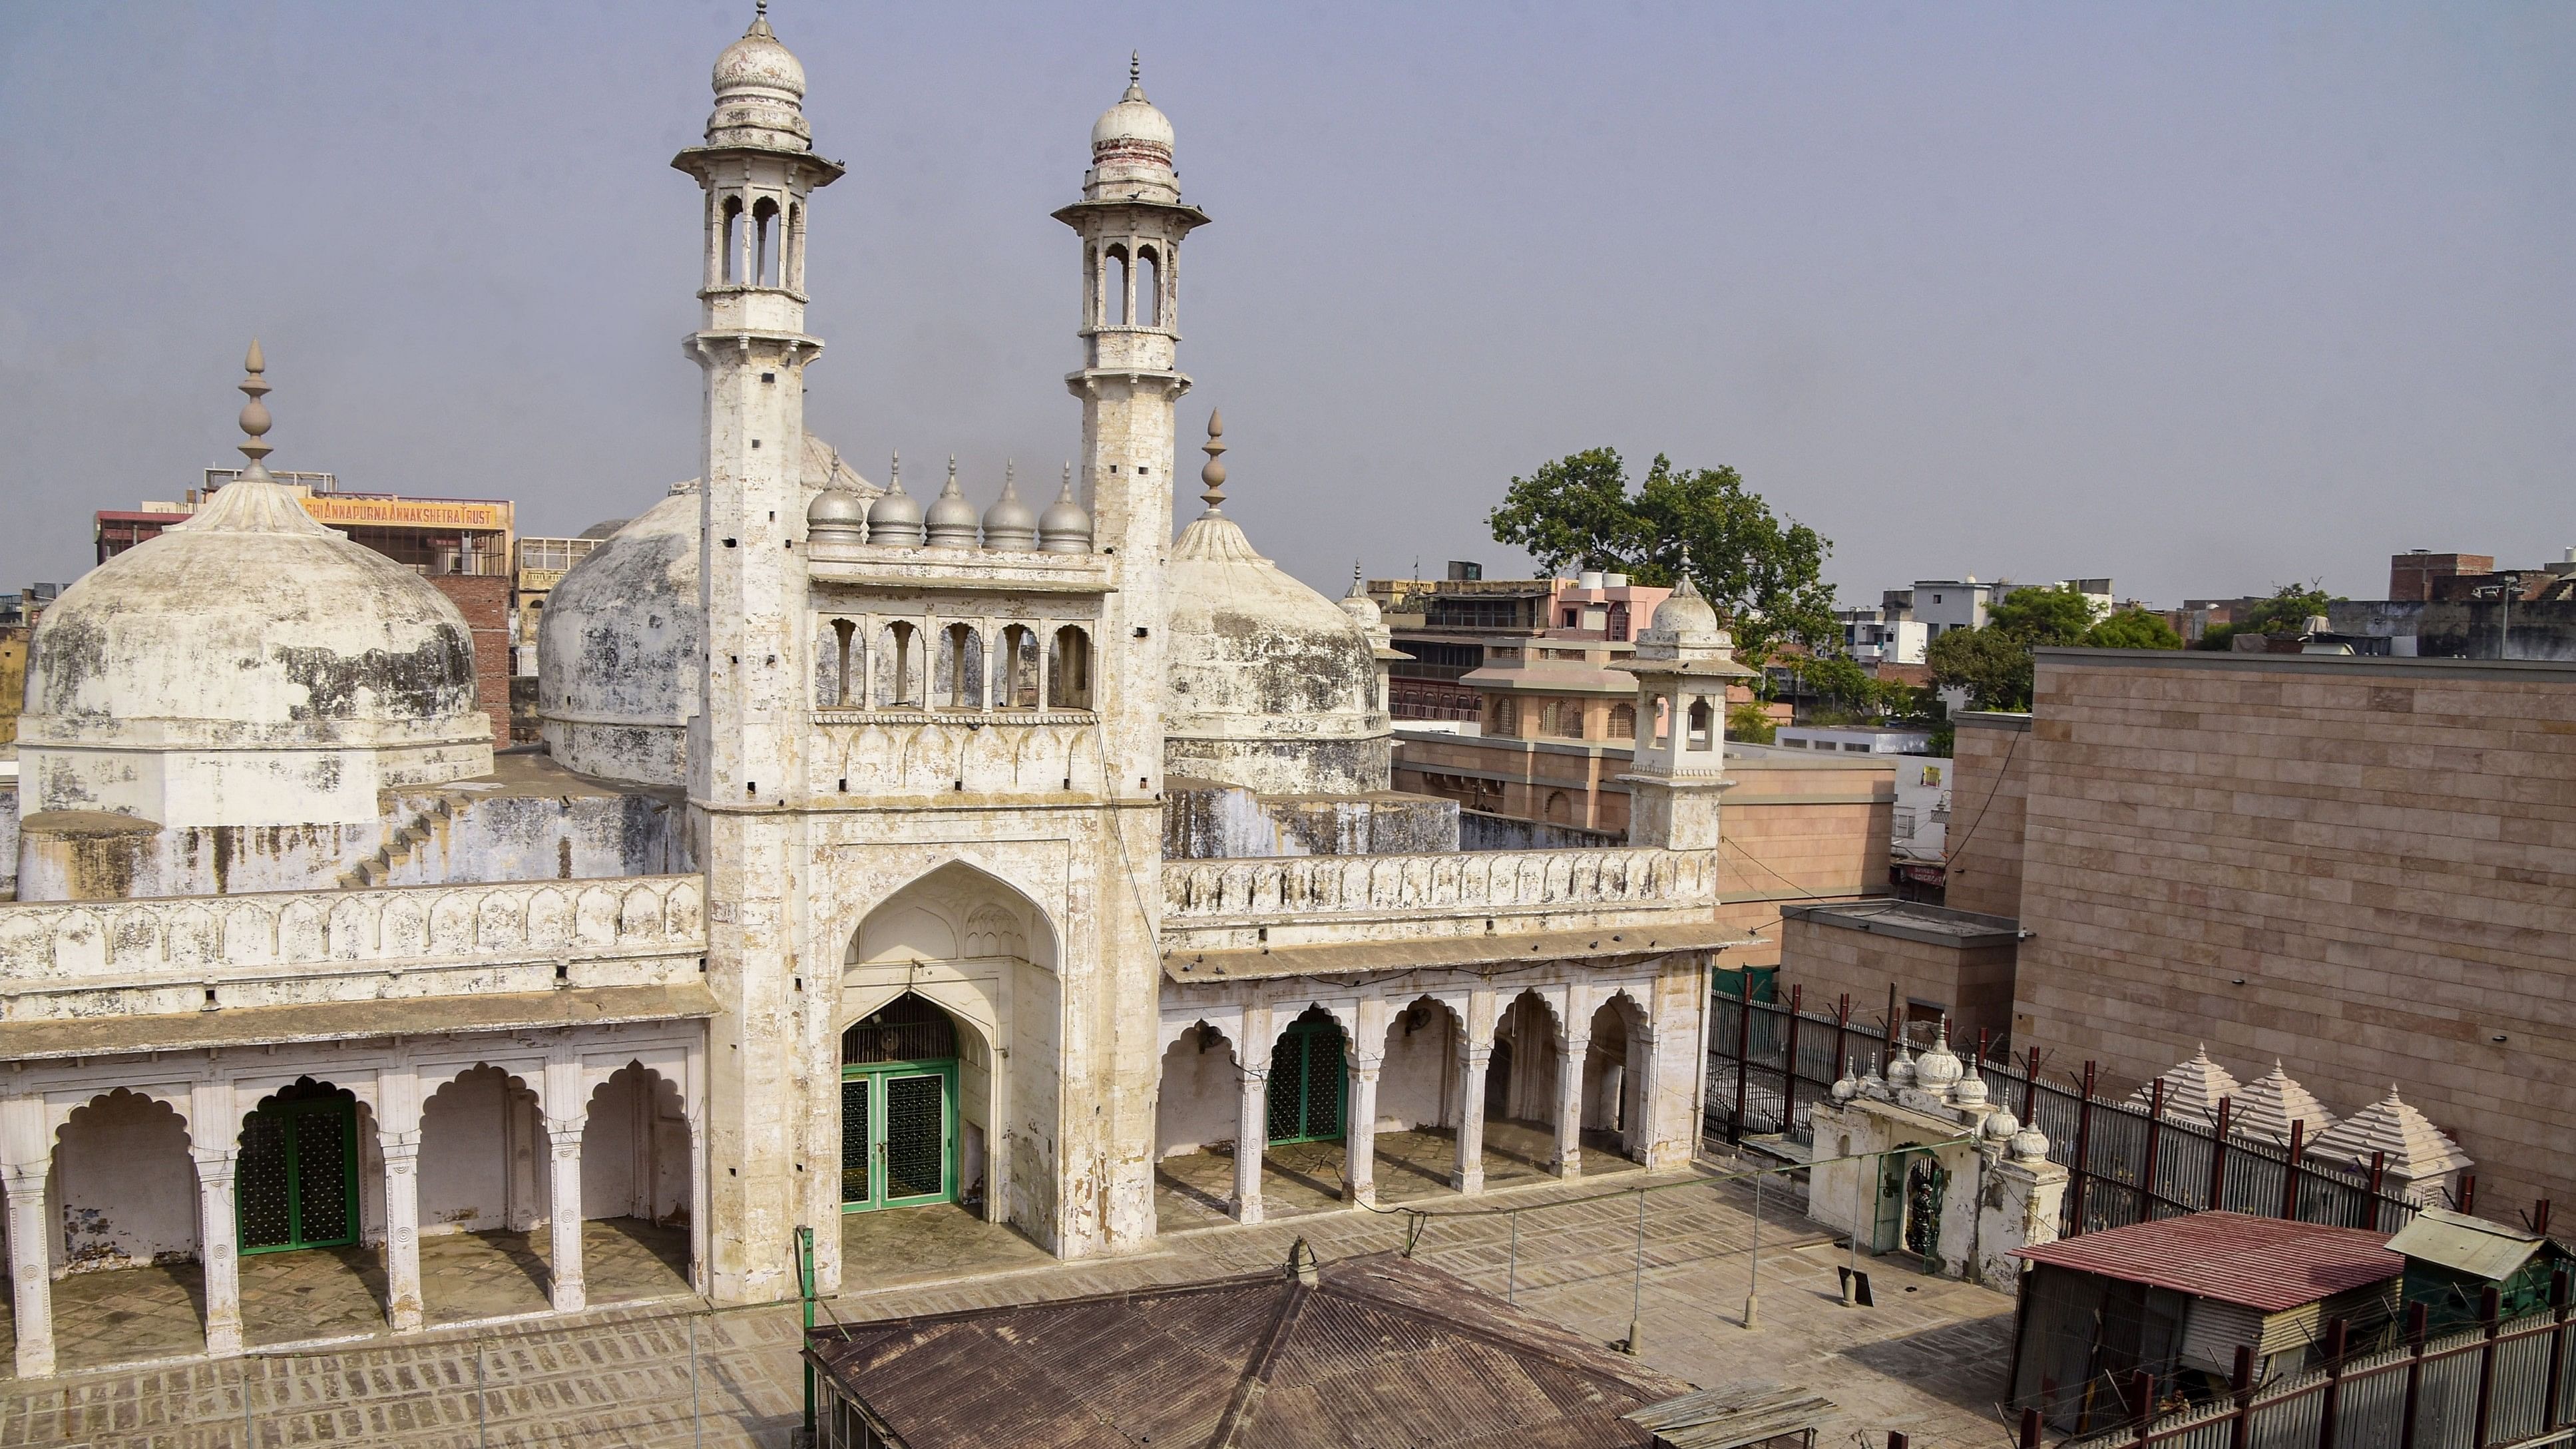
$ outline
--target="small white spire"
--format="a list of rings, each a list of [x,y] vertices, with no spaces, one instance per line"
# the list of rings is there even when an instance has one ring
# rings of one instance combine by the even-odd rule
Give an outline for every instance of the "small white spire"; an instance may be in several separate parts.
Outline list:
[[[1147,99],[1141,87],[1141,50],[1131,52],[1130,84],[1122,96],[1122,101],[1143,101]]]

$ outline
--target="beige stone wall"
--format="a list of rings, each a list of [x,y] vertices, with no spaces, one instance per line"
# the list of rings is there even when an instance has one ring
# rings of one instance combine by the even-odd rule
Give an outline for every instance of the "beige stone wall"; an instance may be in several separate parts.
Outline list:
[[[1948,825],[1948,863],[1944,904],[1954,909],[2008,917],[2019,915],[2022,891],[2030,716],[1983,712],[1962,714],[1956,721],[1951,818]]]
[[[2029,839],[2017,1016],[2025,1037],[2070,1065],[2097,1058],[2121,1089],[2188,1056],[2197,1042],[2243,1078],[2267,1069],[2275,1057],[2340,1116],[2384,1095],[2392,1081],[2475,1158],[2480,1209],[2500,1215],[2540,1197],[2576,1197],[2576,667],[2543,664],[2335,657],[2044,651],[2040,657],[2030,754]]]
[[[1794,916],[1781,921],[1778,989],[1784,1001],[1793,986],[1803,988],[1807,1010],[1831,1013],[1841,995],[1850,994],[1854,1021],[1876,1021],[1884,1016],[1889,985],[1895,984],[1913,1019],[1927,1011],[1950,1016],[1953,1038],[1962,1056],[1970,1055],[1979,1029],[2000,1036],[2010,1028],[2014,993],[2015,951],[2011,945],[1963,947],[1859,930]]]
[[[1719,958],[1721,967],[1778,965],[1782,906],[1887,894],[1894,805],[1894,765],[1885,759],[1801,757],[1803,752],[1728,744],[1726,774],[1736,785],[1722,796],[1718,919],[1760,937],[1763,945],[1730,949]]]

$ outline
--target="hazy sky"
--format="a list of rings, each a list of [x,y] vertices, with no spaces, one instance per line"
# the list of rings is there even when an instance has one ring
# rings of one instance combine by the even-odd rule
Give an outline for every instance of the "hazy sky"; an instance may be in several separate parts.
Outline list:
[[[2113,575],[2121,591],[2167,602],[2314,576],[2356,598],[2384,595],[2386,555],[2410,547],[2556,558],[2576,527],[2576,5],[1243,5],[864,6],[777,0],[774,23],[807,67],[817,148],[850,165],[812,221],[810,426],[877,477],[896,446],[924,479],[954,450],[980,503],[1011,456],[1044,481],[1075,448],[1077,245],[1048,212],[1076,197],[1092,119],[1118,96],[1131,46],[1176,129],[1185,196],[1216,218],[1183,255],[1184,468],[1209,404],[1227,413],[1230,510],[1285,566],[1337,594],[1356,555],[1373,576],[1477,558],[1496,576],[1524,565],[1483,524],[1510,475],[1592,444],[1740,469],[1755,489],[1835,542],[1828,575],[1854,603],[1917,577]],[[635,511],[697,467],[698,374],[679,346],[696,318],[697,188],[667,163],[705,124],[708,65],[749,19],[750,3],[16,4],[0,9],[1,584],[72,577],[90,561],[90,510],[176,495],[232,451],[239,355],[254,332],[268,344],[278,467],[335,470],[349,487],[519,500],[523,533],[562,533]]]

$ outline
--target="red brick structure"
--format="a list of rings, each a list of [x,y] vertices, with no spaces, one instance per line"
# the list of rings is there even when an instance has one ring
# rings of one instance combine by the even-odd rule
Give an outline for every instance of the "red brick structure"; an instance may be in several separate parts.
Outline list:
[[[2400,602],[2427,602],[2436,597],[2437,580],[2463,574],[2485,574],[2494,571],[2495,561],[2492,556],[2414,551],[2392,556],[2388,599]]]
[[[496,749],[512,743],[510,693],[512,626],[512,582],[507,576],[432,575],[427,580],[459,608],[469,627],[475,654],[477,702],[492,722],[492,743]]]

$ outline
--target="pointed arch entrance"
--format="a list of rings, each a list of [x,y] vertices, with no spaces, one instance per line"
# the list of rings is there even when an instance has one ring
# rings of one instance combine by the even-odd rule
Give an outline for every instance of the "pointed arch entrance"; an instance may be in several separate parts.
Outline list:
[[[1341,1139],[1344,1134],[1347,1100],[1346,1038],[1338,1021],[1321,1007],[1311,1007],[1281,1032],[1273,1048],[1266,1097],[1267,1140],[1270,1145]]]
[[[944,1010],[909,991],[843,1031],[841,1047],[840,1197],[844,1213],[955,1202],[960,1193],[958,1029]]]
[[[260,1102],[243,1120],[236,1180],[239,1250],[243,1256],[300,1249],[353,1246],[361,1236],[358,1104],[349,1090],[304,1077]]]

